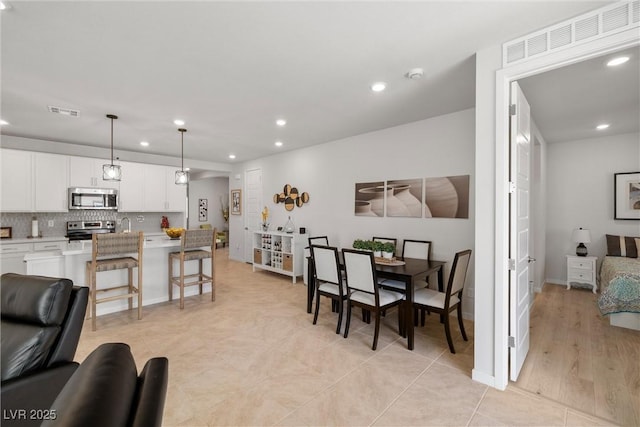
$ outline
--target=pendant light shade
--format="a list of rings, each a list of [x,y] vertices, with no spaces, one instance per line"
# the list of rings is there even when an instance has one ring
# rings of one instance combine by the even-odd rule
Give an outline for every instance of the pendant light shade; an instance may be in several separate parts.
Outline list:
[[[175,172],[175,185],[185,185],[189,182],[189,177],[188,172],[184,170],[184,139],[183,141],[184,134],[187,130],[183,128],[179,128],[178,130],[181,134],[181,169]]]
[[[108,114],[105,116],[111,120],[111,145],[110,143],[111,151],[111,160],[110,164],[103,164],[103,181],[121,181],[121,177],[122,173],[120,165],[114,165],[113,146],[113,120],[118,119],[117,115]]]

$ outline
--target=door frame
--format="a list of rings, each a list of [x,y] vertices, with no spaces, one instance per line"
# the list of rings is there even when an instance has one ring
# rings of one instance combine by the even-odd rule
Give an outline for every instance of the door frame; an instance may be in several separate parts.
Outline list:
[[[496,71],[495,124],[496,149],[495,154],[495,237],[494,269],[495,273],[494,352],[494,388],[505,390],[509,380],[509,349],[508,345],[509,327],[509,272],[508,268],[509,242],[509,107],[510,82],[586,60],[619,50],[639,45],[637,30],[634,28],[537,58],[532,58]]]

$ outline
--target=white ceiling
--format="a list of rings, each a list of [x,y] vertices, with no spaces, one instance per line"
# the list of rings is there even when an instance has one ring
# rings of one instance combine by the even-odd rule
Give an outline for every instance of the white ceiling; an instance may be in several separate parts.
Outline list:
[[[172,120],[179,118],[186,120],[185,157],[213,162],[231,162],[227,156],[234,153],[238,162],[360,134],[473,107],[475,103],[475,52],[605,5],[604,1],[542,1],[311,2],[102,2],[32,1],[11,3],[12,9],[1,12],[1,117],[11,125],[2,127],[3,134],[108,148],[110,124],[105,115],[111,113],[121,117],[114,124],[115,151],[134,151],[173,156],[180,156],[180,136]],[[47,105],[81,110],[78,119],[47,112]],[[409,80],[402,75],[414,67],[424,67],[425,73],[421,80]],[[379,79],[388,83],[387,91],[373,94],[368,86]],[[282,117],[289,122],[283,129],[275,126],[275,120]],[[541,128],[553,120],[539,115]],[[152,145],[145,149],[138,144],[145,139]],[[274,146],[276,139],[284,142],[282,149]],[[565,84],[555,79],[554,90]]]

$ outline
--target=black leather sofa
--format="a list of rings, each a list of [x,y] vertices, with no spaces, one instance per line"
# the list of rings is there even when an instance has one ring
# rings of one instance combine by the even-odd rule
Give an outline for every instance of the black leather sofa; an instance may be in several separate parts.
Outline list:
[[[137,374],[136,365],[128,345],[121,343],[107,343],[100,346],[87,357],[66,384],[51,407],[42,426],[86,427],[118,427],[123,426],[146,427],[161,426],[168,381],[168,360],[163,357],[153,358],[147,361],[140,375]]]
[[[39,276],[31,276],[8,273],[0,276],[0,311],[1,315],[0,336],[1,409],[3,426],[22,425],[39,425],[42,421],[39,411],[46,411],[77,368],[79,363],[73,362],[83,324],[88,298],[89,288],[73,286],[72,280]]]

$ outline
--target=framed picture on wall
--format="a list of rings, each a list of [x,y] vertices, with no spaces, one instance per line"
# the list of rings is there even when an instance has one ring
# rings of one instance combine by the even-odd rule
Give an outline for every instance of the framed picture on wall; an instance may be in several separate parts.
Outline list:
[[[241,190],[239,189],[234,189],[232,190],[231,191],[231,214],[236,215],[241,215]]]
[[[630,172],[626,173],[614,173],[614,219],[623,220],[640,219],[640,172]]]
[[[207,221],[208,213],[208,199],[204,198],[200,199],[199,200],[199,221],[201,222],[205,222]]]

